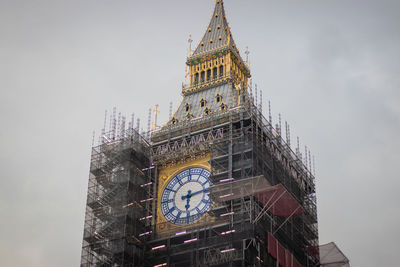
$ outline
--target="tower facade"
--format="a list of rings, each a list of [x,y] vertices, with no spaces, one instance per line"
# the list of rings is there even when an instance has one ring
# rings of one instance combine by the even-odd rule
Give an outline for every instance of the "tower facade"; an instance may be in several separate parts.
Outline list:
[[[139,135],[131,123],[130,128],[103,134],[101,144],[93,148],[81,266],[280,266],[318,266],[318,234],[314,177],[299,157],[281,137],[281,130],[272,126],[255,103],[249,82],[250,74],[249,66],[242,58],[234,42],[225,14],[223,1],[217,0],[211,19],[204,35],[194,52],[189,54],[186,64],[189,70],[188,79],[182,89],[183,100],[166,125],[155,131],[146,139]]]

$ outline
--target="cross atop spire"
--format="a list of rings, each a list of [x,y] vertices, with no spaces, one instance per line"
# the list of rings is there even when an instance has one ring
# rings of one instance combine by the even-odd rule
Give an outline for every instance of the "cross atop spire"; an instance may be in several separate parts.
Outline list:
[[[230,29],[229,25],[226,18],[224,8],[224,4],[222,0],[216,0],[215,7],[208,27],[201,41],[193,53],[192,57],[195,57],[207,54],[209,52],[213,52],[218,51],[224,48],[235,48],[235,46]]]

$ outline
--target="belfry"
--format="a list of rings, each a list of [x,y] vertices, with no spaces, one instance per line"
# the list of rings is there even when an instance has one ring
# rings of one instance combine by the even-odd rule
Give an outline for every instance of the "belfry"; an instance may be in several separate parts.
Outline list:
[[[114,110],[111,131],[103,130],[100,144],[92,148],[92,153],[81,263],[81,267],[98,266],[244,266],[282,266],[286,267],[309,266],[319,266],[318,233],[315,179],[310,167],[305,164],[298,149],[292,151],[290,144],[282,138],[280,125],[273,127],[271,120],[265,118],[260,107],[256,104],[250,79],[251,75],[248,61],[243,60],[235,43],[225,13],[223,0],[217,0],[210,21],[201,40],[194,51],[189,53],[186,64],[188,70],[186,82],[182,87],[182,101],[166,124],[144,135],[140,135],[132,120],[126,130],[125,119],[117,128]]]

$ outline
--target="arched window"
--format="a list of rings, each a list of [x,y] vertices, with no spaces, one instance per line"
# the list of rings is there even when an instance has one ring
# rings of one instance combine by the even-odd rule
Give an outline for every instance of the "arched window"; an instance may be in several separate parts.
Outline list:
[[[205,107],[205,106],[207,102],[203,97],[200,102],[200,106],[201,108]]]
[[[203,70],[200,75],[200,82],[203,83],[204,83],[205,79],[205,73]]]
[[[222,101],[222,95],[220,95],[219,92],[216,96],[216,102],[218,103]]]
[[[222,64],[219,68],[219,77],[223,77],[224,75],[224,67]]]
[[[211,112],[211,111],[207,106],[204,111],[204,115],[206,116],[210,114]]]
[[[199,81],[199,73],[196,73],[195,76],[194,81],[195,85],[197,85]]]
[[[227,109],[227,107],[223,102],[220,107],[221,109],[221,111],[226,111]]]
[[[218,75],[217,71],[217,67],[214,67],[213,70],[213,78],[214,80],[217,79]]]
[[[211,69],[208,69],[207,72],[207,81],[210,81],[211,79]]]
[[[185,111],[188,112],[190,111],[190,104],[188,103],[186,103],[185,107]]]

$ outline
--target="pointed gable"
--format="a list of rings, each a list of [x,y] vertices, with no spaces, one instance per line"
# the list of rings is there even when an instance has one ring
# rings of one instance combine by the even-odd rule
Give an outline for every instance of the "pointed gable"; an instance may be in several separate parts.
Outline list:
[[[219,50],[222,48],[231,46],[235,47],[234,44],[225,14],[223,0],[216,0],[215,6],[210,22],[202,39],[192,56],[193,57],[204,54],[208,52]]]

